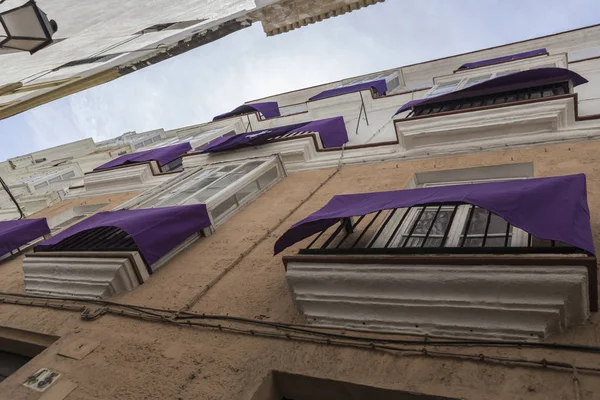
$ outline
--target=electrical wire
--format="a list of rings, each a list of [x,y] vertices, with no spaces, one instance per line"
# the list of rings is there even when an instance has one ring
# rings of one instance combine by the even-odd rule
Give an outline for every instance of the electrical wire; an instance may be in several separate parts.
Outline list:
[[[403,345],[421,345],[435,347],[483,347],[514,348],[534,348],[580,352],[587,353],[600,353],[600,347],[574,344],[548,343],[517,341],[485,340],[443,340],[426,338],[422,340],[409,340],[351,335],[324,331],[304,325],[266,321],[226,315],[219,315],[203,314],[133,305],[100,300],[86,299],[59,299],[51,297],[25,295],[21,294],[0,292],[0,302],[34,306],[47,306],[53,308],[68,309],[64,306],[52,303],[68,301],[98,305],[107,313],[123,315],[124,311],[119,309],[125,309],[137,312],[151,318],[173,321],[174,323],[195,324],[197,320],[210,320],[266,327],[298,333],[327,338],[340,339],[362,342]],[[66,305],[74,311],[83,311],[87,306]],[[20,302],[11,301],[8,297],[15,297],[30,300],[29,302]],[[43,303],[37,304],[33,300],[47,300]]]
[[[22,210],[16,199],[13,195],[8,186],[2,178],[0,176],[0,184],[6,192],[11,200],[15,205],[20,214],[19,220],[20,219],[24,219],[25,215]]]

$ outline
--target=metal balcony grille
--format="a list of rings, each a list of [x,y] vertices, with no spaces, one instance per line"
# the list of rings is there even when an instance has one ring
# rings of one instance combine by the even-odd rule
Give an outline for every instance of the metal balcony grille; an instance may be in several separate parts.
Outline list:
[[[295,132],[283,134],[272,138],[267,139],[267,141],[270,141],[282,139],[286,138],[297,137],[305,135],[312,133],[308,131],[297,131],[299,132]]]
[[[61,241],[53,246],[44,248],[43,250],[36,250],[36,252],[78,251],[138,251],[138,247],[130,236],[118,227],[108,227],[100,227],[80,232]]]
[[[438,203],[401,209],[384,210],[350,219],[344,219],[316,235],[305,249],[300,250],[301,254],[459,254],[480,253],[484,254],[525,253],[575,253],[584,251],[559,242],[541,239],[522,231],[518,234],[516,229],[502,218],[484,209],[461,203]]]
[[[555,84],[502,93],[449,101],[419,106],[415,106],[413,112],[409,114],[406,118],[429,115],[440,113],[490,106],[511,103],[521,101],[544,98],[563,95],[569,93],[569,82],[564,82]]]

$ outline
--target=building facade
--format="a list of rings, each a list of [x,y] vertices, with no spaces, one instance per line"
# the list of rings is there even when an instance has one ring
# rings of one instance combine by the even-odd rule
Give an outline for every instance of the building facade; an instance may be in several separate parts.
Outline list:
[[[58,23],[58,29],[50,46],[33,54],[0,48],[2,71],[0,78],[0,120],[48,102],[110,81],[207,44],[258,22],[262,23],[265,33],[272,36],[365,7],[383,0],[340,0],[314,1],[261,0],[179,1],[152,0],[143,3],[115,1],[104,2],[64,0],[38,0],[39,7]],[[26,0],[5,0],[0,5],[0,13],[13,9],[27,2]]]
[[[356,77],[262,99],[255,99],[208,122],[169,131],[131,132],[97,144],[88,139],[5,161],[1,172],[26,219],[8,195],[1,204],[0,324],[1,398],[12,399],[225,399],[273,400],[290,399],[595,399],[600,394],[597,262],[593,246],[599,239],[600,180],[597,176],[600,141],[600,25]]]

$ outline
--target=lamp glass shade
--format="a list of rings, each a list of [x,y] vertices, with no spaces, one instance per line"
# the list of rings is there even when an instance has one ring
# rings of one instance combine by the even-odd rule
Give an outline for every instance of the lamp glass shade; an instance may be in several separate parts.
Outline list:
[[[47,37],[41,22],[35,9],[37,8],[35,4],[11,10],[0,16],[2,19],[10,36],[32,37],[46,39]]]
[[[28,51],[32,53],[52,43],[52,35],[56,30],[56,25],[53,21],[49,21],[45,13],[38,8],[34,0],[32,0],[19,7],[0,13],[0,48],[7,48]]]

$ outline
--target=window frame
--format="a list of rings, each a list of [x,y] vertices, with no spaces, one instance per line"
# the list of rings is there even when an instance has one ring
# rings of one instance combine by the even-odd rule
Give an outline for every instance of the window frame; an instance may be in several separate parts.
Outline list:
[[[544,59],[544,63],[538,61],[536,65],[523,65],[517,66],[513,65],[512,67],[507,66],[501,69],[494,69],[480,68],[482,69],[475,72],[469,70],[465,70],[469,74],[463,74],[461,70],[456,74],[444,77],[440,79],[436,79],[433,86],[426,94],[423,98],[428,98],[461,90],[468,87],[467,85],[469,81],[485,76],[489,76],[489,78],[476,82],[481,83],[491,79],[506,75],[510,73],[514,73],[532,69],[556,67],[560,67],[560,61],[555,59],[555,61]],[[456,82],[456,84],[453,90],[441,93],[436,93],[438,88]],[[459,74],[463,77],[458,76]]]
[[[368,242],[366,246],[374,248],[382,247],[389,241],[389,247],[393,248],[400,247],[404,242],[406,236],[415,237],[409,234],[414,225],[419,221],[422,208],[437,207],[437,206],[424,205],[411,207],[410,211],[406,208],[396,209],[401,211],[395,213],[385,226],[380,225]],[[476,206],[468,204],[458,205],[451,220],[445,243],[441,246],[434,246],[441,248],[471,248],[473,247],[461,246],[461,241],[469,218],[470,210]],[[512,180],[527,179],[527,177],[504,177],[506,178],[475,179],[460,181],[447,181],[420,183],[415,186],[419,188],[484,183]],[[512,228],[511,237],[507,247],[526,247],[529,239],[528,233],[523,230],[510,224]],[[395,234],[391,236],[392,232],[388,230],[396,226],[403,218],[404,220]],[[401,246],[408,248],[415,247],[415,246]],[[467,239],[471,235],[467,232]]]
[[[110,203],[99,203],[95,204],[78,206],[69,209],[64,212],[54,216],[55,217],[48,218],[48,224],[51,230],[51,234],[70,226],[98,212]]]
[[[279,156],[270,156],[207,164],[197,168],[187,170],[175,178],[151,189],[137,196],[131,200],[121,205],[116,209],[137,209],[176,206],[188,204],[205,204],[215,226],[223,223],[236,212],[254,200],[287,175],[284,167]],[[217,192],[199,202],[189,202],[197,195],[242,169],[246,165],[253,162],[261,162],[262,164],[253,169],[235,181],[228,184]],[[167,204],[169,200],[198,182],[231,165],[237,166],[200,189],[195,191],[174,204]],[[233,197],[237,205],[219,215],[214,214],[216,209]],[[254,181],[258,183],[257,190],[239,199],[234,197]],[[277,173],[274,178],[262,186],[257,181],[275,168]],[[207,170],[211,170],[208,175],[202,173]]]
[[[403,82],[403,78],[399,70],[393,70],[372,74],[367,76],[359,77],[352,78],[343,80],[341,84],[336,87],[336,89],[375,81],[381,79],[385,79],[387,88],[386,94],[402,86]]]

